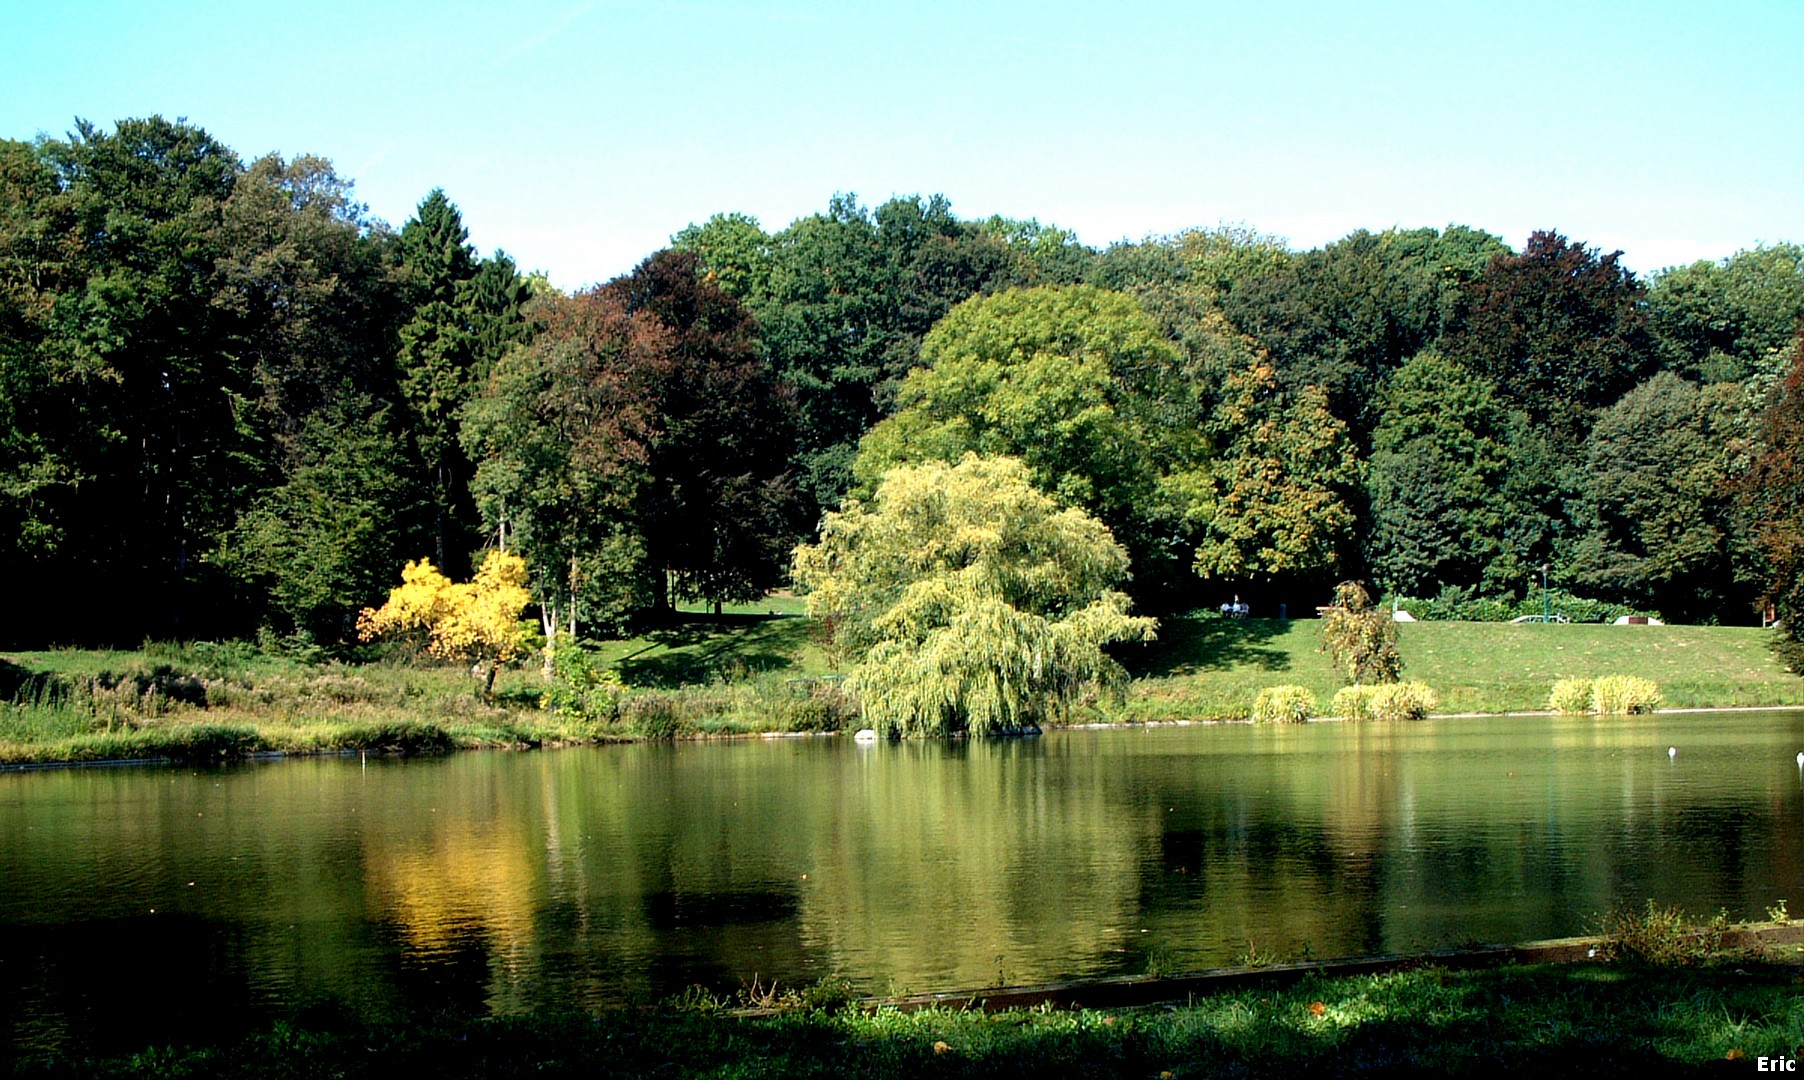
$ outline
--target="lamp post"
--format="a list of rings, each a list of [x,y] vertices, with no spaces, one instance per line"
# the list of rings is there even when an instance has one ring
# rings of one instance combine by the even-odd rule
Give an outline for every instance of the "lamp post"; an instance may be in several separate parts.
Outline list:
[[[1551,621],[1551,611],[1548,587],[1548,580],[1549,564],[1544,562],[1540,567],[1543,579],[1543,623],[1545,624]]]

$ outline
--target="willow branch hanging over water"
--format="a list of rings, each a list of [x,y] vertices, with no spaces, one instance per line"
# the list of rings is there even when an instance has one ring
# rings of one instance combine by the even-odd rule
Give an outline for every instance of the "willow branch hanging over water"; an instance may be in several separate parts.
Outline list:
[[[967,455],[957,466],[934,462],[887,472],[869,506],[853,499],[842,512],[827,515],[820,543],[797,549],[794,580],[808,593],[809,614],[824,621],[837,646],[856,662],[851,678],[868,724],[890,735],[1005,734],[1063,717],[1083,695],[1117,689],[1125,675],[1102,648],[1111,642],[1150,639],[1157,620],[1129,615],[1129,600],[1112,587],[1127,579],[1128,557],[1104,525],[1034,489],[1020,460]]]

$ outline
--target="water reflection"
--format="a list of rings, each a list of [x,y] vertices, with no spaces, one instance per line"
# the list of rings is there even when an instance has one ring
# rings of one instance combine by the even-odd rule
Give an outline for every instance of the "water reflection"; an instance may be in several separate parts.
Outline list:
[[[795,982],[837,972],[871,991],[961,987],[1068,976],[1223,963],[1243,954],[1324,956],[1575,933],[1611,905],[1648,899],[1754,917],[1779,898],[1802,899],[1804,713],[1750,713],[1609,721],[1514,719],[1270,728],[1234,727],[1062,733],[1027,741],[869,746],[819,739],[460,756],[428,761],[301,760],[209,772],[111,769],[0,775],[0,1037],[11,1045],[54,1049],[90,1033],[125,1047],[220,1028],[315,1003],[375,1016],[418,1007],[509,1011],[660,996],[697,981],[728,990],[754,978]]]

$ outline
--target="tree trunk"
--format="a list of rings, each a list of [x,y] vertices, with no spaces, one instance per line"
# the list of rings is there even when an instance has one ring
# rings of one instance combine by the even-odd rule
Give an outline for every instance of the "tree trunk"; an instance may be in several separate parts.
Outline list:
[[[542,601],[540,615],[542,627],[546,641],[543,651],[541,672],[544,680],[550,681],[554,674],[554,659],[555,639],[558,632],[558,621],[555,605],[548,601]]]

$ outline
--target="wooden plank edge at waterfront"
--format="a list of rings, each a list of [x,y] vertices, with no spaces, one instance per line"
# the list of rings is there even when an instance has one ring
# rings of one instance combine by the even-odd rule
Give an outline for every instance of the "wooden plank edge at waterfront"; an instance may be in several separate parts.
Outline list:
[[[1512,945],[1458,948],[1318,961],[1209,969],[1163,976],[1139,975],[857,999],[856,1006],[868,1010],[978,1009],[987,1012],[1037,1008],[1126,1008],[1169,1003],[1231,990],[1288,985],[1311,975],[1329,978],[1368,975],[1426,967],[1460,970],[1515,964],[1575,963],[1599,958],[1610,941],[1603,936],[1543,940]],[[1729,929],[1715,940],[1725,950],[1804,946],[1804,922],[1742,924]],[[742,1016],[771,1015],[775,1009],[735,1010]],[[1702,942],[1706,934],[1685,934],[1686,941]]]

